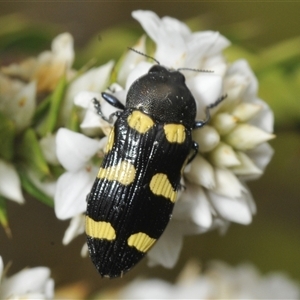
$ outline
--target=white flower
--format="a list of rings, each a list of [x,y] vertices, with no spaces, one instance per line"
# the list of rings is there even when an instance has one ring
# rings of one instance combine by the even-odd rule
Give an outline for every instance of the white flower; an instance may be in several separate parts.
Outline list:
[[[90,138],[79,133],[76,133],[67,129],[61,128],[57,133],[56,139],[57,147],[57,155],[58,159],[62,165],[67,171],[58,178],[54,199],[56,217],[63,220],[75,217],[75,220],[71,222],[70,228],[66,233],[64,240],[64,243],[71,241],[75,236],[83,232],[83,223],[79,226],[75,226],[78,230],[73,230],[76,220],[80,220],[79,215],[85,212],[86,208],[86,197],[90,191],[98,170],[98,166],[95,166],[90,159],[105,146],[106,138],[99,141]]]
[[[179,255],[184,235],[198,234],[217,228],[223,233],[231,222],[249,224],[256,209],[255,203],[246,184],[247,180],[258,178],[270,160],[273,152],[267,141],[273,138],[273,115],[267,104],[257,97],[258,83],[248,64],[242,60],[228,65],[221,51],[230,44],[228,40],[215,31],[192,33],[186,25],[175,19],[168,17],[160,19],[151,11],[135,11],[132,16],[137,19],[156,44],[155,59],[168,68],[188,68],[212,71],[214,73],[200,72],[193,70],[180,70],[186,76],[186,83],[197,103],[197,120],[205,120],[205,107],[214,102],[222,95],[227,95],[226,99],[211,111],[211,119],[209,125],[193,132],[193,138],[199,145],[199,153],[191,163],[186,167],[183,178],[185,188],[181,191],[173,212],[173,217],[162,236],[148,254],[150,265],[161,264],[167,267],[173,267]],[[144,56],[133,53],[139,57],[138,60],[130,51],[123,60],[124,66],[120,66],[120,82],[112,84],[110,91],[124,104],[128,89],[136,79],[145,74],[154,63]],[[81,128],[88,132],[95,129],[107,135],[112,126],[97,116],[91,99],[97,98],[106,117],[116,110],[103,100],[98,89],[97,93],[83,92],[76,96],[75,103],[86,110]],[[62,200],[61,204],[64,208],[64,218],[76,217],[85,207],[85,194],[79,199],[77,195],[73,195],[73,200]],[[143,37],[136,46],[139,50],[146,49]],[[63,154],[71,158],[70,151]],[[87,161],[82,157],[78,157],[78,161]],[[66,198],[73,192],[66,191]],[[64,182],[60,189],[67,187]],[[81,181],[79,176],[74,182]],[[84,189],[86,195],[89,189]],[[73,207],[77,202],[78,208]]]
[[[27,161],[24,164],[24,149],[13,151],[16,147],[15,142],[22,140],[21,134],[31,125],[33,117],[36,111],[36,100],[38,92],[51,92],[56,86],[60,79],[66,75],[69,80],[72,74],[71,66],[74,60],[73,39],[70,34],[66,33],[57,36],[52,42],[51,51],[45,51],[35,58],[30,58],[18,64],[14,64],[1,68],[0,81],[0,113],[5,117],[5,121],[1,122],[1,128],[2,132],[7,134],[3,137],[2,145],[4,153],[10,153],[12,157],[4,156],[9,163],[1,160],[0,169],[1,184],[0,185],[0,195],[23,204],[24,200],[22,194],[20,180],[13,162],[21,160],[24,165],[30,160],[26,156]],[[35,187],[42,191],[48,196],[53,197],[55,188],[55,180],[48,178],[42,182],[40,176],[28,167],[26,170],[26,179],[35,185]],[[53,139],[49,137],[43,137],[40,141],[40,145],[47,162],[51,164],[59,164],[53,153]],[[35,158],[28,164],[33,165],[38,159],[34,161]],[[36,147],[35,151],[40,151]]]
[[[28,127],[35,111],[36,105],[36,86],[35,82],[31,82],[26,84],[18,80],[12,79],[9,78],[0,73],[0,111],[12,121],[14,125],[17,132],[19,132]]]
[[[73,38],[69,33],[64,33],[57,36],[52,42],[51,51],[44,51],[36,58],[29,58],[19,64],[13,64],[6,67],[2,67],[1,71],[6,74],[11,76],[18,77],[26,81],[37,81],[37,92],[48,92],[53,90],[62,76],[65,75],[70,78],[73,74],[71,68],[74,59]]]
[[[89,70],[71,82],[66,92],[66,95],[61,108],[60,115],[61,123],[64,124],[64,120],[68,120],[74,103],[74,99],[77,95],[79,93],[83,91],[96,92],[96,93],[102,91],[107,87],[109,79],[110,74],[114,65],[113,61],[109,61],[109,62],[102,66],[95,68]],[[94,132],[90,129],[91,132],[83,132],[90,135],[91,133],[95,135],[100,132]]]
[[[177,201],[169,227],[175,222],[181,221],[183,227],[190,228],[185,234],[197,234],[216,227],[227,228],[229,221],[249,225],[256,210],[254,201],[246,185],[245,180],[256,178],[262,174],[265,167],[271,159],[273,151],[266,141],[274,137],[271,133],[273,129],[273,115],[267,104],[257,98],[258,83],[248,64],[242,60],[228,65],[221,51],[230,44],[223,36],[216,32],[210,32],[191,33],[186,25],[173,18],[167,17],[160,19],[151,11],[134,11],[133,15],[141,24],[146,32],[156,43],[156,50],[154,58],[169,68],[189,68],[214,71],[211,73],[205,73],[189,71],[184,71],[187,85],[191,91],[197,103],[197,119],[204,119],[205,107],[218,99],[223,93],[228,97],[211,112],[212,118],[209,126],[194,131],[193,135],[194,139],[199,145],[200,151],[192,163],[186,168],[184,176],[187,188],[183,190]],[[178,242],[173,248],[162,242],[158,242],[149,252],[150,264],[158,263],[168,267],[174,266],[176,259],[172,263],[158,254],[165,251],[163,247],[173,252],[169,257],[175,257],[182,244]],[[129,74],[126,87],[150,68],[149,64],[141,63],[137,66],[134,78]],[[167,239],[167,230],[160,239]],[[184,231],[176,231],[177,236]],[[189,225],[190,221],[194,226]]]
[[[118,293],[117,298],[122,299],[208,299],[299,299],[300,295],[300,288],[298,283],[294,282],[284,274],[279,272],[262,276],[255,267],[249,264],[244,264],[234,268],[227,265],[221,262],[215,262],[210,264],[209,269],[204,273],[200,275],[196,266],[192,263],[187,266],[180,276],[180,279],[175,285],[159,279],[137,280],[130,284]]]
[[[50,277],[50,270],[45,267],[37,267],[29,269],[25,269],[12,276],[8,278],[5,275],[3,271],[4,268],[3,263],[1,256],[0,257],[0,298],[3,299],[53,299],[54,295],[54,281]]]
[[[0,195],[8,199],[12,200],[21,204],[24,203],[24,199],[21,188],[21,183],[17,172],[13,165],[0,159]]]
[[[209,31],[192,33],[188,27],[183,23],[171,17],[163,17],[161,20],[154,12],[148,11],[143,11],[139,10],[132,13],[133,17],[138,20],[143,27],[145,31],[156,44],[156,49],[155,58],[162,64],[170,68],[174,68],[175,69],[184,67],[195,68],[213,69],[213,60],[220,58],[220,52],[229,45],[228,40],[216,32]],[[203,65],[202,59],[204,58],[207,60]],[[219,68],[221,65],[218,61]]]

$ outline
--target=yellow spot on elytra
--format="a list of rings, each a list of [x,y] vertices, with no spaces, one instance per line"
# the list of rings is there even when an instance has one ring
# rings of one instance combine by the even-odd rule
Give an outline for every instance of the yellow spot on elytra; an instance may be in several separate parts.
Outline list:
[[[100,168],[100,169],[97,176],[99,179],[106,179],[110,181],[116,181],[124,185],[128,185],[132,183],[134,181],[136,172],[135,168],[130,162],[126,161],[122,161],[118,164],[107,168]]]
[[[129,126],[137,131],[142,134],[148,131],[154,125],[154,121],[148,116],[140,111],[135,110],[128,116],[127,121]]]
[[[88,216],[86,216],[85,229],[87,235],[93,238],[110,240],[114,240],[116,238],[116,234],[114,229],[110,223],[102,221],[95,221]]]
[[[166,124],[165,126],[164,124],[164,129],[165,135],[167,139],[170,143],[179,143],[179,144],[184,142],[186,137],[185,128],[182,124]]]
[[[113,127],[109,135],[107,144],[105,148],[105,151],[103,152],[107,153],[113,148],[114,138],[114,129]]]
[[[168,179],[167,175],[166,175],[162,173],[156,173],[152,178],[150,182],[150,189],[153,194],[158,195],[164,196],[165,198],[170,199],[170,201],[174,203],[176,200],[177,193],[174,190],[169,180]]]
[[[133,234],[128,238],[127,242],[129,246],[134,247],[138,250],[144,253],[148,251],[154,243],[155,243],[156,239],[149,237],[147,234],[140,232],[139,233]]]

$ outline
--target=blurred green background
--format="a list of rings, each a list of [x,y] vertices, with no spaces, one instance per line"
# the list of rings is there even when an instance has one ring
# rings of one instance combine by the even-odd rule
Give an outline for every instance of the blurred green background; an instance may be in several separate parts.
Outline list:
[[[58,288],[74,283],[81,287],[82,295],[106,287],[118,286],[142,274],[167,278],[173,281],[189,258],[195,258],[204,264],[211,259],[220,259],[234,265],[243,262],[253,262],[263,273],[278,270],[287,272],[293,278],[300,281],[300,138],[299,130],[300,120],[300,22],[299,18],[300,2],[251,2],[241,1],[229,2],[225,1],[215,2],[186,1],[182,2],[110,1],[68,1],[4,2],[0,1],[0,53],[1,65],[5,65],[49,49],[52,40],[58,33],[69,31],[75,39],[76,67],[80,67],[94,56],[98,57],[98,64],[121,54],[127,46],[131,46],[142,32],[138,24],[131,17],[131,11],[137,9],[149,9],[154,11],[160,16],[168,15],[183,20],[188,20],[192,28],[206,30],[215,30],[220,32],[232,41],[232,47],[225,52],[230,62],[242,58],[247,58],[260,82],[259,96],[271,106],[275,113],[275,131],[277,138],[270,143],[275,150],[273,158],[262,178],[249,184],[257,205],[258,212],[250,226],[232,224],[224,237],[215,232],[186,238],[180,259],[175,269],[167,270],[160,267],[148,269],[145,260],[121,280],[101,280],[89,259],[80,257],[79,252],[85,240],[83,235],[66,247],[61,244],[62,237],[69,223],[57,220],[52,209],[28,197],[24,206],[8,201],[9,220],[13,238],[8,238],[0,227],[0,254],[6,263],[13,261],[8,274],[12,274],[24,267],[43,265],[50,267]],[[123,32],[117,40],[113,37],[114,27],[121,25]]]

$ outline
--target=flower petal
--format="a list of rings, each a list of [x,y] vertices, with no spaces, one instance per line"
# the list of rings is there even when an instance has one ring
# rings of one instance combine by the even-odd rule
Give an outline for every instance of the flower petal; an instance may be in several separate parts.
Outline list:
[[[236,106],[232,112],[232,115],[237,118],[239,122],[246,122],[251,119],[262,109],[262,105],[251,103],[243,102]]]
[[[104,133],[108,135],[111,129],[112,125],[103,119],[98,113],[92,100],[94,99],[98,100],[101,106],[101,111],[108,120],[111,114],[115,113],[118,109],[113,106],[104,100],[100,93],[94,93],[85,91],[79,93],[74,99],[75,104],[82,107],[86,109],[84,118],[80,125],[83,133],[89,136],[99,136]],[[122,94],[119,92],[113,93],[112,91],[108,91],[113,95],[118,98],[115,94]]]
[[[76,172],[67,172],[60,176],[57,182],[57,186],[55,195],[54,199],[55,207],[55,211],[57,218],[64,220],[75,216],[83,213],[86,209],[86,198],[92,187],[92,185],[96,176],[98,168],[90,168],[88,169],[83,169]]]
[[[4,276],[3,272],[4,268],[4,266],[3,261],[1,255],[0,258],[0,278],[2,279]]]
[[[75,54],[73,45],[74,43],[72,35],[66,32],[66,33],[59,34],[58,36],[54,38],[51,45],[52,51],[56,59],[63,61],[67,66],[69,69],[72,65],[74,60]]]
[[[212,219],[211,208],[208,199],[203,190],[200,186],[188,183],[186,183],[186,188],[179,200],[176,203],[173,212],[173,218],[177,220],[187,220],[191,219],[194,223],[203,228],[208,229],[212,224]]]
[[[257,105],[259,105],[262,107],[261,111],[253,118],[249,121],[249,123],[256,126],[265,131],[269,133],[271,133],[273,132],[274,120],[274,116],[273,112],[267,104],[261,100],[256,98],[256,99],[251,102]]]
[[[21,204],[25,202],[23,195],[22,196],[21,183],[18,174],[13,165],[10,164],[0,159],[0,195]]]
[[[75,96],[80,92],[85,91],[96,92],[100,92],[105,90],[109,82],[111,72],[114,65],[113,61],[109,61],[108,63],[99,67],[91,69],[73,81],[70,85],[66,93],[66,94],[61,111],[60,119],[62,120],[62,125],[64,120],[68,120],[73,106]]]
[[[153,65],[154,64],[152,64],[148,62],[142,61],[130,72],[127,78],[126,85],[126,90],[128,91],[132,84],[140,77],[146,74]]]
[[[252,219],[252,214],[250,209],[245,198],[241,197],[237,199],[230,197],[222,196],[211,191],[208,192],[211,202],[220,216],[225,219],[230,221],[246,225],[251,223]]]
[[[118,296],[118,299],[169,299],[173,299],[172,295],[174,287],[170,283],[163,281],[159,279],[148,279],[147,281],[137,280],[134,281],[124,288]]]
[[[74,98],[74,104],[83,108],[87,109],[94,105],[91,105],[92,101],[94,98],[100,101],[101,97],[101,93],[99,92],[93,92],[87,91],[83,90],[85,91],[78,92]]]
[[[138,20],[146,32],[155,43],[157,47],[155,57],[161,64],[165,65],[170,68],[176,68],[185,66],[184,61],[184,54],[186,49],[184,41],[184,37],[190,34],[189,28],[183,23],[173,18],[167,17],[160,19],[154,12],[150,11],[145,11],[139,10],[133,12],[132,15],[136,20]]]
[[[74,238],[83,233],[84,233],[85,227],[85,218],[84,214],[80,214],[75,216],[71,219],[69,226],[65,232],[63,239],[63,244],[66,245],[70,243]]]
[[[229,68],[227,74],[230,78],[232,75],[235,79],[235,81],[244,86],[243,98],[247,101],[251,100],[256,97],[257,92],[258,88],[258,82],[256,78],[247,61],[242,59],[241,60],[235,61]]]
[[[255,165],[248,155],[247,156],[244,152],[238,151],[237,150],[236,154],[240,163],[240,165],[234,166],[230,169],[237,175],[249,175],[257,177],[257,176],[262,174],[262,170]],[[243,179],[245,178],[244,176]]]
[[[198,143],[201,153],[208,152],[215,148],[220,141],[220,136],[214,127],[208,125],[198,130],[194,130],[192,136],[193,136],[193,140]]]
[[[217,113],[212,119],[211,124],[213,125],[220,135],[224,135],[228,133],[236,126],[238,119],[232,115],[228,113],[224,112],[220,113]]]
[[[35,186],[49,197],[53,198],[55,193],[56,187],[56,179],[50,178],[52,179],[42,180],[40,179],[35,172],[29,171],[27,173],[30,179]]]
[[[200,155],[197,155],[191,163],[189,168],[186,168],[185,172],[185,176],[190,182],[201,185],[207,189],[211,189],[215,187],[215,183],[214,172],[212,165],[205,159]]]
[[[82,248],[80,253],[82,257],[87,257],[89,252],[88,249],[87,243],[84,243],[83,247]]]
[[[216,101],[220,96],[222,92],[222,77],[218,75],[212,74],[199,73],[199,75],[189,78],[186,82],[187,85],[194,97],[197,103],[197,119],[204,119],[205,108],[209,105]]]
[[[274,151],[272,147],[267,143],[263,143],[255,148],[248,151],[247,152],[247,153],[251,158],[255,164],[256,165],[262,170],[264,170],[269,163],[274,153]]]
[[[45,158],[47,162],[53,165],[59,165],[59,162],[56,153],[56,135],[50,133],[40,139],[39,142],[41,149]]]
[[[146,60],[146,57],[135,52],[129,49],[126,54],[122,62],[122,64],[118,72],[117,79],[118,82],[123,86],[125,86],[127,78],[130,72],[141,62]],[[132,48],[137,51],[141,53],[146,53],[146,37],[144,34]]]
[[[7,80],[4,76],[0,76],[0,85],[6,85],[4,91],[0,92],[7,92],[1,96],[0,110],[4,112],[8,117],[12,119],[16,126],[17,132],[21,131],[27,127],[30,123],[34,113],[36,106],[36,82],[31,82],[25,85],[21,84],[15,80]]]
[[[226,197],[237,198],[242,197],[242,193],[247,191],[243,186],[236,176],[229,170],[224,168],[215,168],[215,172],[216,184],[215,188],[212,190],[216,193],[222,195]]]
[[[90,138],[82,134],[74,132],[70,130],[64,128],[60,128],[57,133],[56,140],[57,151],[57,155],[58,159],[64,168],[70,171],[76,171],[80,169],[85,167],[85,166],[92,156],[96,154],[99,149],[99,141]]]
[[[41,298],[47,297],[46,299],[50,299],[49,297],[53,297],[53,291],[54,285],[53,281],[50,277],[50,270],[45,267],[37,267],[35,268],[27,269],[23,270],[9,278],[4,278],[1,284],[1,290],[0,295],[1,299],[16,299],[25,298],[25,297],[30,299],[32,295],[37,295]]]
[[[238,124],[230,133],[225,136],[224,137],[224,141],[233,147],[238,150],[247,150],[252,149],[256,147],[260,144],[274,138],[276,136],[272,134],[270,134],[262,130],[257,127],[244,123],[245,124]]]
[[[214,148],[209,154],[210,161],[216,166],[221,167],[230,167],[239,166],[241,163],[238,158],[238,157],[232,147],[226,144],[227,143],[220,142],[217,147]]]
[[[183,237],[183,228],[181,223],[174,220],[172,220],[168,225],[166,229],[160,238],[156,243],[153,248],[151,248],[147,255],[148,259],[148,266],[162,265],[166,268],[172,268],[175,264],[178,259],[180,251],[182,247]]]

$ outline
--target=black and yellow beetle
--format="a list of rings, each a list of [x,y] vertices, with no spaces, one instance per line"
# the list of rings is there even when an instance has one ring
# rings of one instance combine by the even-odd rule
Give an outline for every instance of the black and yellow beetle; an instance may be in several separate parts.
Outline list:
[[[202,121],[195,121],[196,115],[196,104],[195,99],[186,85],[184,75],[178,71],[170,70],[160,65],[154,65],[147,74],[139,78],[133,83],[128,92],[125,107],[113,96],[107,93],[102,93],[102,97],[108,102],[121,110],[113,114],[117,117],[108,139],[103,161],[91,191],[87,198],[86,226],[87,242],[91,258],[101,276],[112,278],[121,276],[128,271],[139,262],[162,234],[171,218],[184,166],[194,158],[198,150],[198,145],[192,140],[192,131],[205,125],[210,117],[209,110],[220,102],[224,97],[220,98],[214,103],[206,108],[206,119]],[[98,101],[94,100],[95,107],[100,115],[107,120],[103,115]]]

